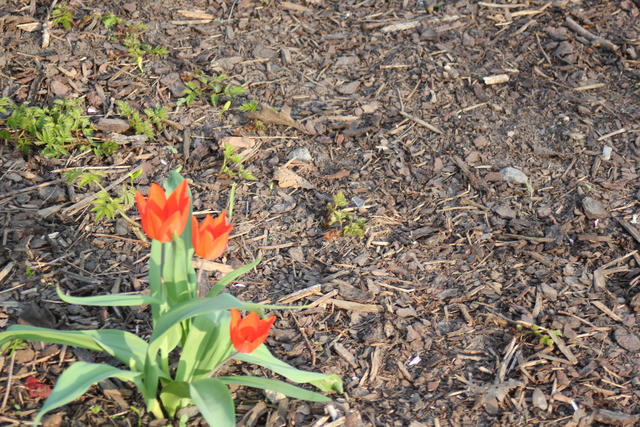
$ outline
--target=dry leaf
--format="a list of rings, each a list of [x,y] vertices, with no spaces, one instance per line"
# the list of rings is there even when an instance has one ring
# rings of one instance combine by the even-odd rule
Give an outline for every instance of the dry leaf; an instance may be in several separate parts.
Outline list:
[[[477,399],[476,405],[482,405],[488,414],[494,415],[499,412],[499,403],[502,402],[511,390],[522,385],[521,381],[511,379],[503,383],[487,385],[480,388],[479,392],[480,394]]]
[[[261,109],[258,111],[245,112],[245,116],[252,119],[259,120],[266,124],[278,124],[293,127],[307,134],[307,130],[299,123],[293,119],[290,114],[291,108],[285,105],[280,112],[265,104],[261,104]]]
[[[278,181],[279,187],[284,188],[300,188],[311,189],[315,187],[312,184],[304,178],[300,176],[286,167],[281,165],[276,171],[274,175],[274,180]]]
[[[225,137],[220,140],[220,145],[222,149],[225,145],[229,145],[236,149],[251,148],[255,146],[255,139],[248,137]]]

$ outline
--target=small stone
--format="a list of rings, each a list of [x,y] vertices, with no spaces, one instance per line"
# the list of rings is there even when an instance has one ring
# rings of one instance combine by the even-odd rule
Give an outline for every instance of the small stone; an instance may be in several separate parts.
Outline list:
[[[109,132],[122,133],[127,131],[130,126],[128,121],[126,120],[115,118],[101,118],[95,125],[96,129],[105,132]]]
[[[552,210],[549,206],[545,205],[541,206],[537,209],[537,214],[539,218],[546,218],[551,216],[552,214]]]
[[[277,55],[277,51],[273,49],[266,47],[262,45],[259,45],[254,48],[253,53],[254,57],[258,59],[272,59],[276,57]]]
[[[122,236],[126,235],[129,233],[129,229],[128,224],[124,219],[120,218],[121,219],[116,220],[115,227],[115,233]]]
[[[489,145],[490,143],[490,141],[484,136],[480,135],[473,140],[473,144],[474,144],[476,148],[480,149],[485,147]]]
[[[53,94],[57,96],[63,96],[69,93],[70,89],[68,86],[58,80],[53,80],[50,85],[50,88]]]
[[[509,207],[504,205],[500,205],[494,208],[494,212],[501,217],[507,219],[512,219],[516,218],[517,214],[516,211]]]
[[[337,89],[338,92],[345,95],[350,95],[355,93],[359,90],[360,82],[358,81],[353,81],[340,86]]]
[[[400,308],[396,310],[396,314],[400,317],[415,317],[418,315],[415,309],[411,308],[412,307],[409,307],[405,308]]]
[[[5,174],[5,178],[10,180],[14,182],[21,182],[23,179],[19,174],[12,172]]]
[[[286,398],[286,397],[287,396],[282,393],[266,389],[264,392],[266,397],[271,403],[276,404],[280,401]]]
[[[612,156],[613,148],[610,146],[608,146],[604,145],[602,151],[602,159],[606,161],[609,161],[611,158],[611,154]]]
[[[356,56],[342,56],[338,58],[337,58],[335,66],[338,67],[350,67],[356,65],[360,62],[358,57]]]
[[[548,406],[548,403],[546,398],[543,392],[537,387],[536,387],[533,392],[532,397],[532,402],[534,406],[542,410],[546,410]]]
[[[544,283],[540,285],[540,290],[547,299],[553,301],[557,299],[558,293],[556,289],[545,283]]]
[[[590,219],[601,219],[609,217],[609,213],[601,202],[590,197],[585,197],[582,202],[583,206],[586,216]]]
[[[182,81],[178,73],[174,72],[167,75],[160,80],[161,84],[167,87],[174,97],[181,97],[184,93],[187,87]]]
[[[290,160],[296,160],[306,162],[312,162],[313,158],[308,148],[304,147],[298,147],[293,150],[288,154],[287,158]]]
[[[228,57],[215,60],[211,62],[211,67],[213,71],[222,72],[229,72],[233,69],[235,65],[243,61],[245,59],[240,56],[234,56],[232,57]]]
[[[614,336],[617,342],[621,347],[630,352],[636,352],[640,351],[640,338],[636,335],[626,330],[625,328],[619,327],[614,332]]]
[[[289,249],[289,254],[291,258],[295,261],[300,263],[304,263],[305,262],[305,258],[303,250],[301,247],[294,247]]]
[[[506,167],[501,170],[500,173],[503,177],[504,180],[510,183],[527,185],[528,181],[528,178],[526,174],[520,170],[516,168],[510,167]]]
[[[464,161],[468,164],[472,164],[479,163],[481,160],[481,153],[478,151],[473,150],[475,151],[470,151],[466,156]]]

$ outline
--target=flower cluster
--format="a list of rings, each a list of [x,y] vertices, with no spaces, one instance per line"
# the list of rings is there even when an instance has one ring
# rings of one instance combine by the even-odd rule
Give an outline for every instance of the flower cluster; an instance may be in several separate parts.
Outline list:
[[[172,241],[174,236],[180,236],[184,231],[190,211],[190,199],[188,195],[188,183],[185,178],[172,193],[168,198],[163,187],[155,183],[151,183],[148,199],[138,191],[135,195],[143,229],[149,238],[165,243]],[[191,239],[196,256],[209,260],[220,257],[227,247],[232,227],[226,220],[226,211],[224,211],[214,219],[209,213],[200,225],[194,215],[191,219],[192,227]],[[275,320],[275,316],[271,316],[268,320],[261,320],[255,311],[251,313],[243,320],[240,313],[237,309],[231,309],[230,337],[236,351],[243,353],[251,353],[265,341],[271,327]]]

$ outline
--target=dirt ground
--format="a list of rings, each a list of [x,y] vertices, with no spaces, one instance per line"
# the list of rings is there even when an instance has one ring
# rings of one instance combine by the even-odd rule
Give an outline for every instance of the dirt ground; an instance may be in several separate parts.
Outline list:
[[[144,172],[135,185],[144,192],[178,166],[191,181],[195,210],[218,212],[226,207],[232,183],[237,183],[232,243],[219,264],[207,264],[208,280],[263,255],[262,265],[229,289],[242,300],[313,305],[304,311],[281,313],[268,345],[283,359],[298,367],[343,375],[346,392],[328,406],[286,399],[274,404],[259,391],[235,389],[240,425],[352,426],[565,425],[640,425],[640,207],[640,4],[636,1],[526,0],[518,1],[347,0],[71,1],[72,29],[44,25],[51,11],[50,1],[6,0],[0,6],[0,93],[19,105],[48,106],[57,98],[79,98],[93,124],[104,118],[121,118],[114,102],[122,99],[137,109],[165,106],[169,114],[155,140],[143,142],[124,130],[116,154],[100,157],[70,146],[70,155],[53,158],[34,150],[23,155],[10,140],[0,144],[0,328],[17,322],[70,329],[122,328],[147,336],[150,318],[144,308],[99,309],[62,304],[55,294],[55,284],[77,296],[145,290],[148,247],[124,218],[96,220],[90,202],[96,188],[68,184],[63,173],[74,168],[104,172],[112,183],[139,167]],[[34,343],[0,360],[0,421],[5,425],[27,423],[44,400],[30,395],[24,381],[31,376],[52,387],[65,366],[76,360],[110,361],[100,355],[60,346]],[[134,387],[114,380],[94,387],[82,398],[51,414],[46,425],[154,425]],[[225,114],[202,98],[177,106],[186,83],[197,82],[198,69],[209,76],[227,73],[230,83],[247,89],[240,99],[264,104],[261,116],[232,109]],[[146,54],[138,65],[123,46],[124,23],[108,29],[99,18],[108,14],[148,25],[138,36],[146,43],[168,49],[166,56]],[[327,225],[327,205],[341,189],[349,203],[347,213],[365,219],[364,236],[341,236],[337,225]],[[256,176],[255,182],[221,175],[223,140],[235,136],[246,145],[244,166]],[[96,131],[96,141],[116,138],[105,128]],[[197,414],[188,425],[206,425]],[[239,364],[230,369],[261,372]],[[137,222],[135,208],[127,212]]]

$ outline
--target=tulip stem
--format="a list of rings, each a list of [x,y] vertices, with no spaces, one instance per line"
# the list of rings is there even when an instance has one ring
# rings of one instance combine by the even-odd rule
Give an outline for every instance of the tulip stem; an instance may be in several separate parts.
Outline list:
[[[228,205],[228,215],[229,221],[230,221],[233,215],[234,206],[235,202],[235,197],[237,184],[235,182],[233,183],[232,184],[231,189],[229,194]]]
[[[197,297],[203,297],[204,295],[204,286],[201,282],[204,271],[204,269],[199,267],[198,271],[196,283],[196,289]]]

